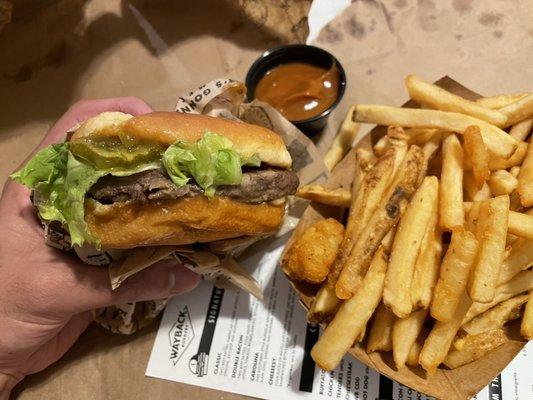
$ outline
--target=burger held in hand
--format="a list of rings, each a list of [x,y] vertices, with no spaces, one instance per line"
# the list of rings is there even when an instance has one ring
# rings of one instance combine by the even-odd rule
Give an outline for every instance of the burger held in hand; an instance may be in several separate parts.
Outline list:
[[[285,212],[286,196],[295,193],[299,182],[295,173],[290,170],[291,158],[281,137],[268,129],[254,125],[206,116],[168,112],[155,112],[134,117],[120,112],[106,112],[88,120],[77,129],[67,142],[50,146],[40,151],[11,177],[33,190],[35,205],[43,221],[58,221],[69,233],[73,245],[92,244],[98,248],[121,249],[155,245],[179,245],[266,234],[275,231],[282,222]]]

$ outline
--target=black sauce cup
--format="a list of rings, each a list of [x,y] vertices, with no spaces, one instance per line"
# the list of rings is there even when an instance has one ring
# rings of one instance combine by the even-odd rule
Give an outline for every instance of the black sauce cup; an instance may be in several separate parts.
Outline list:
[[[344,94],[346,86],[346,77],[344,69],[338,60],[330,53],[320,48],[314,46],[299,44],[293,45],[287,45],[265,51],[251,66],[247,74],[245,82],[247,89],[247,100],[252,101],[255,97],[255,90],[257,85],[263,76],[270,70],[279,65],[294,62],[300,62],[312,65],[326,69],[330,69],[332,61],[335,63],[339,73],[339,86],[337,92],[337,97],[334,103],[330,107],[319,114],[308,119],[291,121],[295,125],[309,137],[319,132],[326,126],[329,116],[341,100]]]

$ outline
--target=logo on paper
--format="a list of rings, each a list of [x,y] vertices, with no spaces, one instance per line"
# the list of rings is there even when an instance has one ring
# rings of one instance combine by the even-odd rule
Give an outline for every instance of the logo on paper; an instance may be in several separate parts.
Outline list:
[[[194,332],[190,317],[190,314],[187,306],[185,306],[180,310],[178,312],[176,320],[170,329],[168,335],[169,339],[170,351],[169,359],[175,367],[183,354],[194,338]]]

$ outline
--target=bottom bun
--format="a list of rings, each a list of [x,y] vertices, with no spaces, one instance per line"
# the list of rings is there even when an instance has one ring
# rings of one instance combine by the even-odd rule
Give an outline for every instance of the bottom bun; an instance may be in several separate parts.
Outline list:
[[[143,204],[128,202],[103,205],[91,199],[85,200],[85,219],[91,232],[99,239],[103,248],[116,249],[127,249],[140,246],[161,245],[178,245],[213,241],[238,237],[244,235],[260,235],[275,231],[281,223],[284,216],[285,209],[284,205],[275,206],[267,203],[257,204],[242,203],[223,197],[216,197],[211,201],[203,195],[175,200],[168,200],[150,204]]]

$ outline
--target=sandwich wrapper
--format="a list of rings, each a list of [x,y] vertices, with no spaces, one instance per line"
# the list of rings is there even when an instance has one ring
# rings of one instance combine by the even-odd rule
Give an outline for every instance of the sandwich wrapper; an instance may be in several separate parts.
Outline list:
[[[189,269],[197,273],[218,287],[228,289],[241,289],[259,299],[263,297],[261,288],[257,281],[239,265],[235,258],[250,245],[271,235],[243,237],[196,245],[178,246],[152,246],[140,247],[129,250],[103,249],[97,250],[93,245],[71,246],[70,236],[57,224],[43,222],[46,244],[64,251],[72,251],[85,263],[95,267],[108,267],[111,288],[115,290],[129,277],[163,259],[173,258]],[[267,104],[256,100],[250,103],[244,103],[246,89],[243,83],[228,79],[216,79],[179,97],[175,107],[176,112],[203,114],[263,126],[281,135],[293,159],[293,170],[298,174],[301,184],[319,181],[327,176],[326,168],[318,151],[309,139],[288,121],[276,110]],[[166,306],[167,299],[120,304],[95,310],[95,321],[112,332],[124,334],[131,334],[152,322]],[[295,227],[306,202],[292,199],[287,202],[287,215],[279,229],[273,235],[281,236]]]
[[[448,400],[464,400],[469,399],[490,383],[515,357],[526,345],[527,341],[520,336],[520,319],[507,323],[505,331],[508,340],[499,347],[473,362],[452,370],[441,368],[433,375],[427,375],[421,366],[413,367],[408,366],[400,370],[396,370],[391,353],[376,352],[369,354],[359,342],[348,352],[353,356],[368,366],[404,385],[429,395]],[[361,139],[358,144],[335,168],[325,184],[326,187],[334,188],[341,187],[349,188],[354,178],[355,150],[358,147],[370,149],[375,142],[386,133],[386,127],[377,126]],[[335,217],[339,208],[315,203],[311,203],[302,216],[299,223],[285,247],[285,252],[297,238],[299,238],[310,225],[320,220],[330,217]],[[481,96],[461,85],[449,77],[445,77],[436,82],[438,86],[468,99],[473,100]],[[308,285],[297,281],[291,281],[292,286],[299,293],[302,304],[307,310],[310,306],[313,294]],[[403,107],[417,107],[416,103],[409,101]]]

